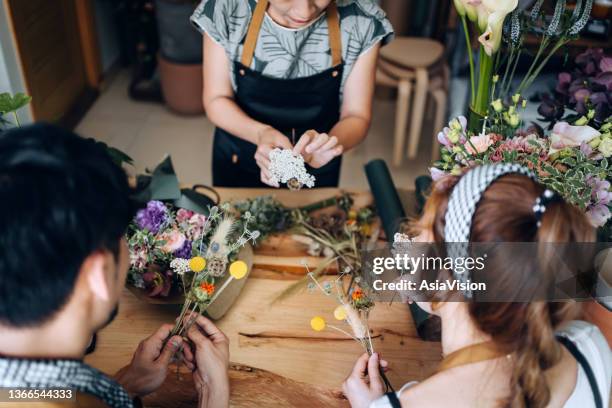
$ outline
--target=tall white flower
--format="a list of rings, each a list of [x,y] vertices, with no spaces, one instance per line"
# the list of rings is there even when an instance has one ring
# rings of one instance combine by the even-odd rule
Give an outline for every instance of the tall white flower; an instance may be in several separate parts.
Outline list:
[[[503,24],[506,16],[516,9],[518,5],[518,0],[482,0],[482,3],[478,9],[478,14],[479,26],[484,32],[479,38],[479,42],[483,45],[486,53],[490,56],[497,52],[500,46],[503,32]]]
[[[482,0],[453,0],[458,13],[461,16],[467,15],[468,19],[471,21],[476,22],[478,18],[478,10],[481,6]]]

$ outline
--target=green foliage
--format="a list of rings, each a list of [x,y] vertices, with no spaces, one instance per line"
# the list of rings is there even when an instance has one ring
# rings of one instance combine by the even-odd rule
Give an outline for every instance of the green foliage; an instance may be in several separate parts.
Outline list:
[[[17,111],[23,107],[27,106],[31,101],[31,97],[22,93],[18,93],[13,96],[9,93],[0,93],[0,130],[8,128],[9,121],[5,118],[8,114],[12,114],[18,127],[20,123]]]

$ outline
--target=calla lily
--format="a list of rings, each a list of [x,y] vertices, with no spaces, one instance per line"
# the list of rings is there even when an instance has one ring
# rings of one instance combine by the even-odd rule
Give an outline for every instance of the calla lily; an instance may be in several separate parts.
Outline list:
[[[457,11],[460,16],[467,16],[470,21],[477,21],[478,17],[478,9],[481,5],[482,0],[453,0],[455,7]]]
[[[589,126],[574,126],[570,125],[566,122],[558,122],[554,127],[550,136],[551,144],[549,152],[549,156],[562,150],[567,147],[577,147],[584,143],[588,143],[601,135],[597,130]]]
[[[501,42],[504,21],[507,15],[516,9],[518,5],[518,0],[482,0],[482,4],[478,9],[478,19],[480,28],[485,31],[479,38],[479,42],[483,45],[486,53],[490,56],[495,53],[499,49]]]

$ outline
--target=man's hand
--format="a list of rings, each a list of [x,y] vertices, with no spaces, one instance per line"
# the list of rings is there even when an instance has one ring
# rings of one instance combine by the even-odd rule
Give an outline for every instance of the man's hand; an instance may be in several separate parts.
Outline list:
[[[257,141],[257,149],[255,155],[255,160],[261,171],[261,181],[265,184],[278,188],[279,184],[272,178],[272,175],[269,170],[270,163],[269,154],[275,148],[292,149],[293,147],[289,139],[283,134],[277,130],[269,126],[263,128],[258,132]]]
[[[344,394],[350,402],[352,408],[367,408],[370,403],[384,395],[384,385],[379,372],[381,366],[386,368],[387,362],[381,359],[379,367],[379,358],[377,352],[370,356],[365,352],[357,361],[350,375],[344,382],[342,386]]]
[[[200,408],[229,408],[229,379],[228,375],[229,363],[229,340],[210,320],[200,315],[196,315],[195,322],[187,332],[187,336],[195,346],[195,362],[194,381],[199,394]]]
[[[115,379],[127,390],[130,395],[140,397],[148,394],[156,390],[164,381],[167,375],[168,370],[168,366],[176,352],[181,348],[183,341],[180,336],[174,336],[163,346],[165,341],[173,328],[171,324],[167,324],[162,326],[152,335],[140,343],[136,351],[130,364],[122,369],[116,374]]]
[[[318,133],[314,130],[310,130],[300,137],[298,142],[293,149],[294,154],[301,154],[307,163],[314,168],[318,168],[322,167],[338,156],[342,154],[343,150],[343,146],[338,144],[338,139],[334,136],[331,137],[324,133]]]

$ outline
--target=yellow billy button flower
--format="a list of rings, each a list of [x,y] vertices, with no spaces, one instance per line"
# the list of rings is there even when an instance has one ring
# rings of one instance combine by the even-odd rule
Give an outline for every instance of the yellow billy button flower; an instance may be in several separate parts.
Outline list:
[[[192,258],[191,258],[189,262],[189,266],[192,271],[197,273],[202,271],[205,269],[206,265],[206,261],[203,257],[197,256]]]
[[[521,95],[517,93],[512,96],[512,99],[513,103],[518,104],[521,98]]]
[[[318,332],[324,330],[326,326],[326,322],[323,318],[319,316],[316,316],[312,318],[310,323],[313,330]]]
[[[346,319],[347,317],[346,309],[345,309],[344,305],[339,305],[334,311],[334,318],[341,321]]]
[[[233,262],[232,263],[229,268],[230,275],[235,279],[239,280],[245,277],[248,271],[248,267],[246,263],[242,260],[238,260]]]

